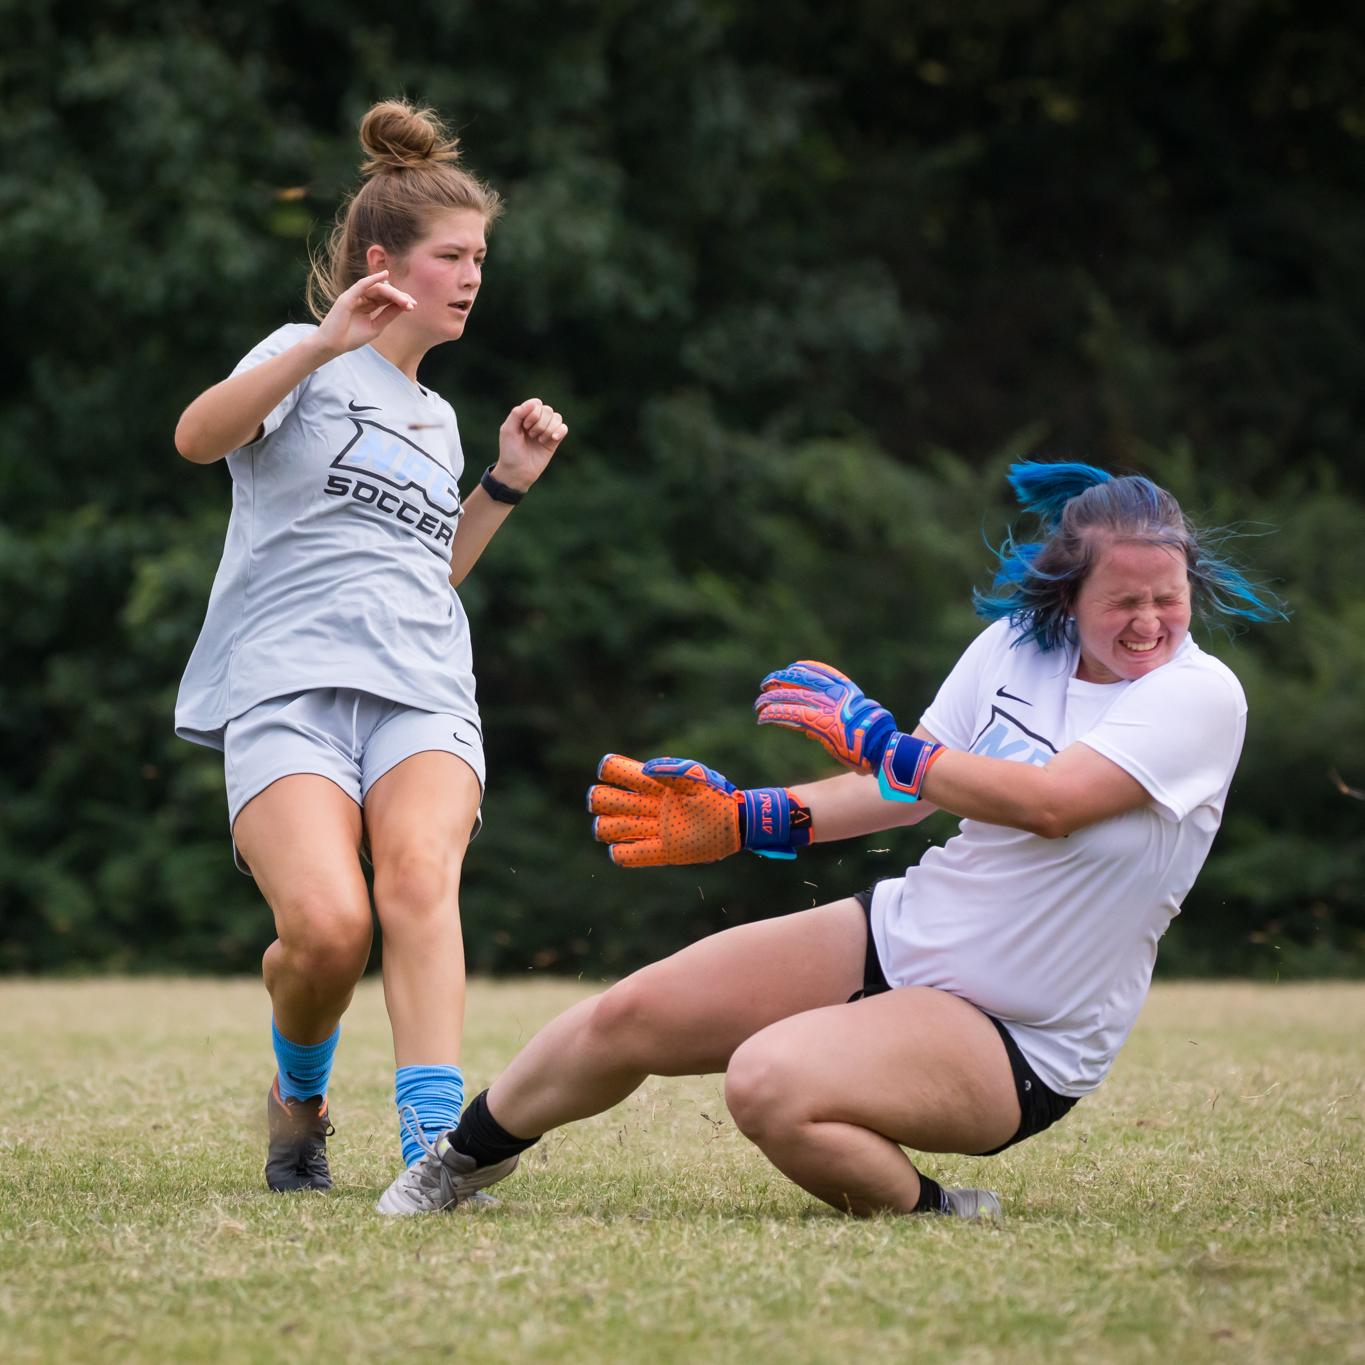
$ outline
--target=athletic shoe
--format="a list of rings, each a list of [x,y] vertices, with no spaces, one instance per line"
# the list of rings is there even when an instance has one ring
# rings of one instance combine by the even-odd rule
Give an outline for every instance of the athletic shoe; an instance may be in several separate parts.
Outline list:
[[[499,1162],[480,1166],[473,1157],[456,1151],[448,1142],[453,1129],[441,1134],[433,1144],[423,1133],[412,1110],[406,1107],[400,1116],[404,1124],[423,1147],[423,1155],[394,1180],[375,1205],[379,1212],[393,1216],[438,1212],[452,1208],[463,1202],[497,1204],[490,1196],[477,1197],[479,1191],[511,1174],[518,1164],[519,1156],[514,1155]]]
[[[281,1192],[309,1189],[328,1190],[332,1185],[326,1150],[326,1139],[334,1134],[325,1097],[281,1099],[277,1076],[267,1095],[267,1110],[269,1142],[265,1171],[266,1183],[271,1190]]]
[[[999,1196],[991,1190],[973,1188],[944,1188],[943,1193],[948,1203],[950,1214],[960,1217],[971,1219],[1000,1220],[1003,1216]]]

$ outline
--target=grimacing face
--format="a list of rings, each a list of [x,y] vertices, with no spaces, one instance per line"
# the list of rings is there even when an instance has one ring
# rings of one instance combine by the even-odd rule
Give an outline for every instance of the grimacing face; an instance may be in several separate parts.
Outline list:
[[[1177,547],[1113,539],[1101,549],[1072,606],[1080,645],[1080,659],[1076,675],[1082,681],[1105,683],[1140,679],[1171,660],[1188,633],[1191,617],[1191,593],[1186,561]]]

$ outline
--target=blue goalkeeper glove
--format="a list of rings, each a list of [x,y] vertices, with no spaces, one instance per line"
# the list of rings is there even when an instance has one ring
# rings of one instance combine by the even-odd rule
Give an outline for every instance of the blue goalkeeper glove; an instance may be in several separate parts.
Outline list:
[[[801,660],[764,677],[755,707],[759,724],[774,724],[797,731],[820,744],[838,761],[863,773],[876,774],[882,796],[888,800],[908,802],[918,800],[926,772],[945,747],[898,730],[890,712],[869,697],[845,674],[819,661]]]

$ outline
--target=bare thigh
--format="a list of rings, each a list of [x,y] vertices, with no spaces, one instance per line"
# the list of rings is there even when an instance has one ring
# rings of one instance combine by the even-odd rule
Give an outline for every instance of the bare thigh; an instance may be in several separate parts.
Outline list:
[[[406,862],[418,862],[430,868],[439,865],[458,881],[459,869],[471,837],[481,798],[481,789],[475,771],[459,757],[443,751],[426,750],[404,759],[375,781],[366,796],[363,819],[377,878]]]
[[[361,815],[359,807],[333,781],[316,774],[295,774],[277,780],[245,805],[233,825],[233,838],[275,916],[277,934],[286,943],[334,924],[368,940],[370,917],[369,896],[359,858]]]
[[[661,1076],[724,1072],[734,1051],[749,1037],[777,1021],[819,1007],[842,1003],[862,985],[866,946],[865,918],[856,900],[848,899],[812,909],[741,926],[715,934],[625,978],[595,1002],[595,1029],[612,1033],[642,1069]]]
[[[902,988],[849,1004],[814,1010],[776,1023],[751,1038],[733,1057],[726,1089],[737,1107],[776,1109],[795,1122],[853,1124],[920,1151],[974,1154],[988,1151],[1007,1141],[1018,1130],[1021,1114],[1008,1056],[993,1022],[975,1006],[947,992],[925,988]]]

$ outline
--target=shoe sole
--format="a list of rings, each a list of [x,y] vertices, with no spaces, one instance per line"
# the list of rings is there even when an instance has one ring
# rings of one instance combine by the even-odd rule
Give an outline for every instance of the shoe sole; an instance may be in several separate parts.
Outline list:
[[[316,1181],[300,1181],[296,1183],[273,1183],[268,1176],[265,1183],[269,1192],[281,1194],[287,1194],[307,1191],[322,1192],[330,1191],[333,1187],[333,1182],[328,1179],[325,1183]]]

